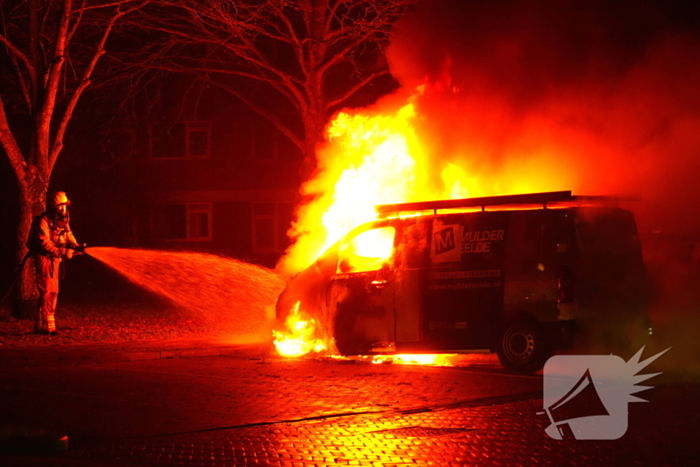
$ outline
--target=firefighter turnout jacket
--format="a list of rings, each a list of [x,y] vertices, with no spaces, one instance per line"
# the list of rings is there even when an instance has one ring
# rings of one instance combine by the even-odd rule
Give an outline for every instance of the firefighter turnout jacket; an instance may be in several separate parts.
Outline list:
[[[54,220],[45,212],[39,218],[33,229],[30,245],[30,252],[34,258],[37,287],[39,291],[39,300],[35,323],[35,332],[52,334],[56,334],[55,315],[59,286],[60,265],[63,258],[71,258],[75,252],[71,247],[79,246],[71,230],[67,220]]]

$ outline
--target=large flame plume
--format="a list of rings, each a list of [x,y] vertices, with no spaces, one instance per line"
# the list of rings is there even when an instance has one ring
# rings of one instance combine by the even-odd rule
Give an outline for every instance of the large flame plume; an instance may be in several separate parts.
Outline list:
[[[302,187],[303,200],[312,200],[299,207],[290,236],[294,242],[277,267],[287,276],[308,267],[322,252],[352,228],[375,218],[374,205],[382,204],[547,191],[571,190],[578,194],[638,194],[646,201],[636,214],[643,232],[663,227],[700,233],[700,218],[679,214],[693,211],[698,192],[700,132],[700,40],[693,30],[679,26],[678,18],[691,16],[678,14],[661,2],[613,6],[605,2],[587,4],[584,10],[569,2],[545,1],[532,3],[501,0],[464,4],[440,0],[426,3],[416,14],[400,23],[388,56],[392,73],[401,84],[399,90],[368,108],[337,113],[327,128],[327,142],[318,149],[318,173]],[[619,39],[624,30],[628,36],[623,43]]]
[[[374,206],[379,203],[399,202],[411,197],[411,189],[418,181],[416,153],[419,148],[412,125],[415,112],[412,102],[408,103],[390,113],[374,115],[341,112],[330,124],[327,131],[329,143],[319,153],[318,175],[302,186],[303,196],[314,198],[312,202],[300,208],[292,235],[297,241],[279,266],[283,272],[293,273],[303,269],[316,259],[325,249],[354,227],[375,218]]]
[[[352,228],[377,218],[375,205],[442,199],[448,199],[570,189],[574,183],[572,169],[552,160],[537,160],[549,157],[556,149],[539,147],[531,149],[523,148],[528,142],[517,142],[512,150],[517,157],[530,150],[531,159],[527,163],[509,164],[505,162],[496,168],[481,142],[476,137],[449,148],[440,143],[444,139],[426,118],[426,112],[431,112],[430,106],[455,91],[442,82],[433,83],[425,82],[419,84],[409,92],[391,97],[374,108],[351,112],[340,112],[330,123],[327,130],[328,141],[319,151],[319,168],[317,176],[302,186],[302,195],[313,200],[299,209],[291,234],[295,242],[278,266],[283,273],[292,274],[307,267],[324,251]],[[464,122],[454,120],[454,126],[464,126]],[[538,134],[546,129],[533,128]],[[447,110],[455,106],[446,103]]]
[[[402,87],[369,108],[339,112],[328,126],[327,141],[318,151],[318,173],[301,188],[304,199],[312,201],[300,207],[290,235],[294,243],[277,268],[288,275],[303,269],[351,227],[374,218],[373,204],[546,191],[571,190],[578,194],[638,194],[652,212],[643,219],[647,231],[662,226],[700,232],[700,219],[690,220],[676,211],[690,208],[699,194],[695,178],[699,172],[700,118],[700,39],[695,31],[678,25],[679,13],[660,1],[632,9],[605,3],[587,5],[586,14],[572,4],[546,0],[532,5],[506,0],[460,6],[451,1],[429,2],[398,25],[396,36],[387,54],[392,71]],[[618,40],[622,31],[634,31],[623,44]]]

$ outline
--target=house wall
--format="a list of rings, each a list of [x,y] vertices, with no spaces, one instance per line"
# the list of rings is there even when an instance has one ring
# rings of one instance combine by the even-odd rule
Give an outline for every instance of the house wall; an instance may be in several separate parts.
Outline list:
[[[191,84],[184,81],[161,88],[161,100],[123,117],[120,122],[93,130],[94,138],[74,138],[66,144],[66,153],[57,166],[56,185],[69,192],[75,201],[73,209],[73,228],[88,244],[157,249],[203,251],[230,256],[272,267],[289,244],[283,233],[289,228],[300,185],[301,153],[277,128],[239,102],[220,91],[208,89],[194,95],[184,92]],[[187,155],[188,126],[197,139],[194,154]]]

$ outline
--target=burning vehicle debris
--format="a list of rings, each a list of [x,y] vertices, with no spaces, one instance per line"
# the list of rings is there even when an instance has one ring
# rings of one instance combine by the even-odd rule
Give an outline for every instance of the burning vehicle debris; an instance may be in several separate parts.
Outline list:
[[[484,350],[496,352],[504,367],[517,372],[537,372],[552,353],[571,344],[573,334],[584,332],[597,341],[619,348],[648,332],[645,268],[633,213],[613,205],[609,197],[572,196],[570,191],[555,192],[408,203],[376,206],[379,219],[356,227],[332,246],[309,267],[291,279],[277,301],[276,345],[282,355],[292,355],[331,348],[344,355],[399,353],[429,354]]]

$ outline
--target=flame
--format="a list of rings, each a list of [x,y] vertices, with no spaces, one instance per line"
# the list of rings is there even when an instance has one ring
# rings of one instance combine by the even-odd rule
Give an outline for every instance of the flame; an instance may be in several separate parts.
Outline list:
[[[413,188],[417,182],[418,166],[416,151],[421,149],[410,121],[416,116],[414,106],[410,101],[393,114],[369,116],[360,113],[353,115],[341,111],[327,129],[329,144],[320,152],[319,174],[302,187],[302,195],[313,197],[314,201],[301,207],[291,233],[296,239],[295,244],[280,264],[280,269],[291,274],[307,267],[324,251],[342,236],[355,227],[376,218],[375,205],[385,203],[396,203],[415,198]]]
[[[420,105],[430,99],[427,92],[442,92],[442,88],[424,83],[416,87],[400,104],[395,97],[373,109],[339,112],[327,127],[327,143],[317,151],[318,169],[315,176],[303,185],[301,192],[305,200],[312,200],[298,208],[295,221],[288,234],[292,239],[292,245],[277,265],[277,271],[289,277],[311,265],[322,253],[355,227],[377,219],[375,205],[529,192],[557,178],[541,171],[536,178],[524,173],[521,167],[513,171],[506,189],[502,179],[495,176],[485,177],[475,169],[484,158],[484,148],[472,147],[470,154],[461,149],[449,160],[443,157],[438,160],[433,156],[443,150],[430,141],[428,125],[419,111]],[[340,272],[361,271],[364,265],[381,264],[390,253],[394,233],[392,228],[379,238],[368,238],[357,245],[343,246],[352,249],[351,264],[340,264]],[[296,322],[286,324],[292,334],[286,337],[279,331],[275,333],[277,347],[282,355],[300,355],[314,349],[314,321],[298,318],[296,309],[290,318]],[[441,357],[422,355],[401,358],[423,364],[437,364]],[[324,347],[331,348],[333,342],[327,342]]]
[[[424,200],[439,197],[463,197],[469,194],[456,166],[445,168],[442,176],[449,184],[449,188],[430,186],[425,154],[414,124],[417,116],[414,96],[396,110],[378,114],[340,112],[327,128],[328,144],[319,151],[319,173],[302,187],[302,195],[313,197],[314,201],[300,208],[291,235],[296,241],[278,267],[283,271],[291,274],[305,268],[330,246],[354,227],[376,219],[375,205]],[[423,88],[419,88],[415,95],[419,95]]]
[[[372,358],[372,363],[377,364],[390,363],[406,365],[446,366],[455,366],[455,361],[456,354],[397,354],[395,355],[377,355]]]
[[[341,273],[369,271],[379,269],[384,262],[390,258],[393,252],[393,248],[395,231],[394,227],[385,227],[364,232],[348,242],[341,245],[340,251],[344,259],[339,266]]]
[[[456,148],[449,158],[444,155],[445,150],[431,141],[429,126],[419,110],[434,94],[442,91],[440,87],[421,84],[400,105],[383,103],[381,110],[373,109],[339,113],[327,126],[327,143],[318,150],[318,173],[303,185],[301,192],[304,198],[311,201],[298,208],[296,220],[289,233],[293,244],[278,264],[277,271],[290,276],[306,268],[342,236],[359,225],[377,219],[375,205],[443,199],[512,194],[571,188],[562,184],[564,179],[552,164],[536,164],[532,167],[502,167],[501,173],[484,174],[483,161],[487,159],[483,147]]]
[[[292,311],[285,322],[286,332],[277,330],[273,330],[274,344],[278,352],[281,356],[290,357],[302,356],[312,352],[322,352],[328,348],[324,341],[315,337],[317,326],[316,322],[313,318],[303,319],[299,312],[300,302],[296,302]]]

